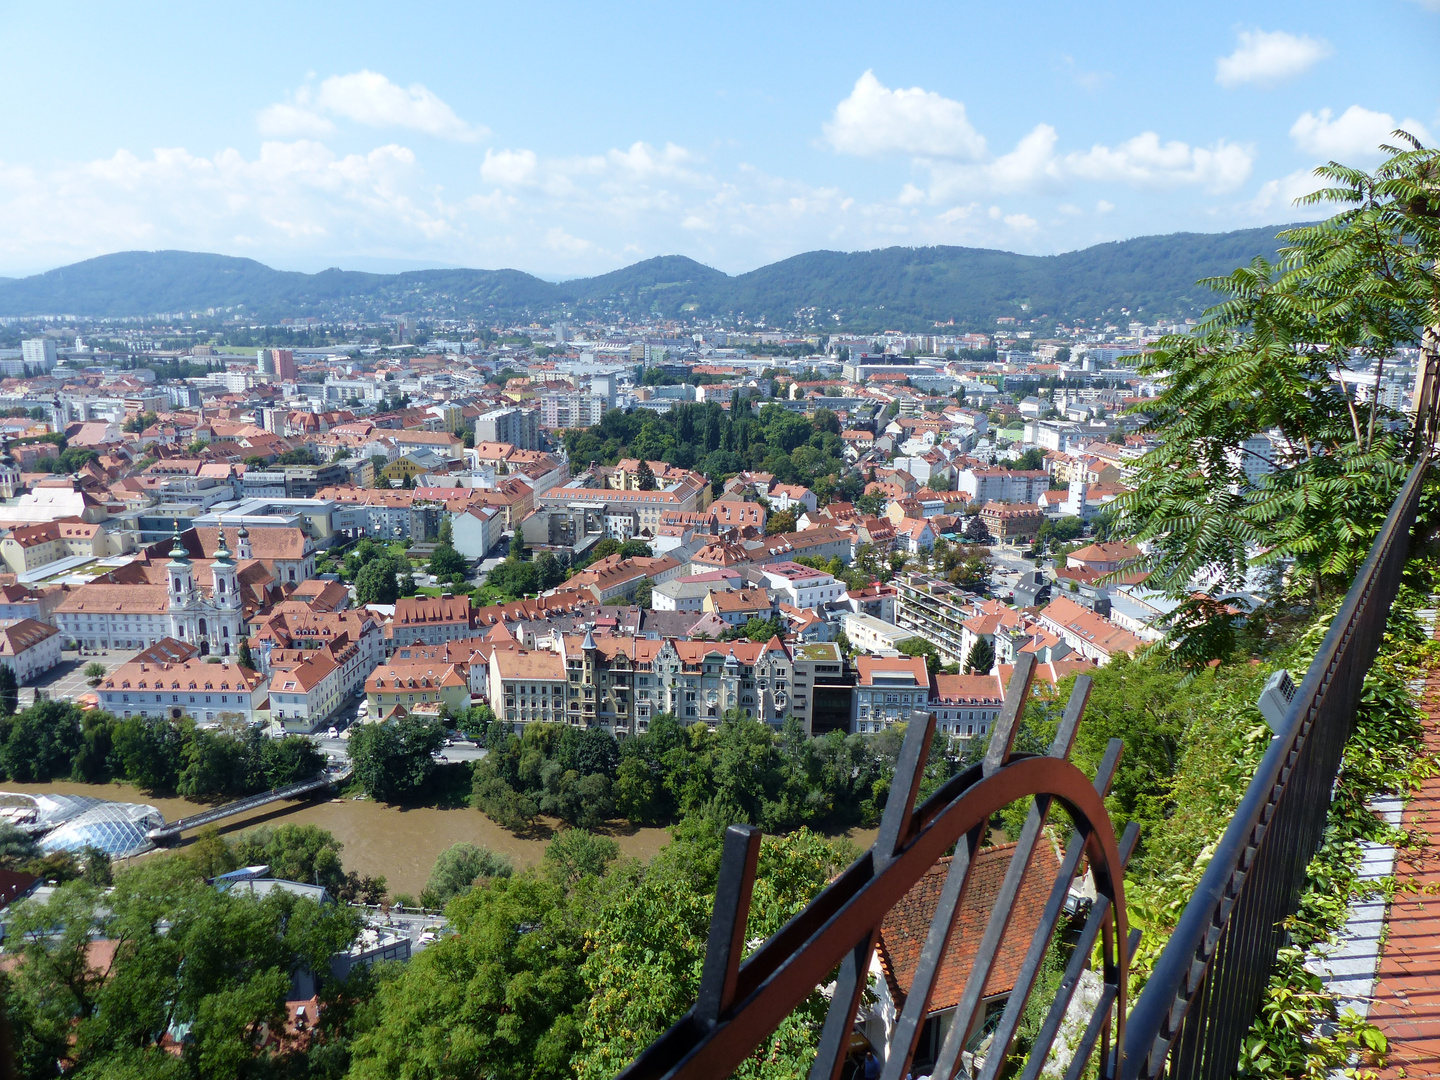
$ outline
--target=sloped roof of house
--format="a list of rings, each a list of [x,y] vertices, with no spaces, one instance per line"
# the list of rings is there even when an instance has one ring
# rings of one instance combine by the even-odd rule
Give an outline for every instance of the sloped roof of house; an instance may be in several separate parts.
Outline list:
[[[953,932],[933,986],[929,1010],[932,1015],[956,1007],[975,961],[983,932],[1016,849],[1013,843],[983,849],[977,854]],[[902,1004],[909,991],[952,859],[948,857],[938,860],[887,915],[882,924],[877,956],[893,999]],[[984,998],[1010,993],[1017,983],[1021,967],[1060,865],[1053,847],[1042,838],[1035,848],[1015,899],[1008,927],[995,956],[983,990]]]
[[[27,618],[18,621],[0,629],[0,655],[17,656],[60,632],[56,627]]]
[[[1144,642],[1133,634],[1068,598],[1062,596],[1054,598],[1040,613],[1041,620],[1063,632],[1074,634],[1107,656],[1112,656],[1118,653],[1134,653],[1144,646]]]
[[[132,660],[116,669],[101,685],[101,689],[163,689],[172,690],[197,689],[251,692],[265,680],[259,673],[230,662],[215,664],[196,658],[174,663],[150,663]]]
[[[901,677],[907,675],[912,678],[915,686],[929,687],[929,677],[924,657],[895,656],[887,657],[868,655],[859,655],[854,658],[854,664],[858,673],[857,684],[861,686],[875,686],[876,677]]]
[[[1128,562],[1139,558],[1141,553],[1137,547],[1123,542],[1093,543],[1069,553],[1066,559],[1082,563],[1093,562],[1107,563],[1112,562]]]

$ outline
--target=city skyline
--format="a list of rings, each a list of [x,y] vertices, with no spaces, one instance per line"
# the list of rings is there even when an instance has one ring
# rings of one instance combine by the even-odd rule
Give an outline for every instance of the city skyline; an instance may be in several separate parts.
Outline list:
[[[1217,231],[1324,215],[1291,204],[1315,185],[1309,172],[1329,157],[1371,167],[1375,146],[1399,125],[1428,140],[1437,124],[1437,77],[1393,60],[1394,41],[1434,38],[1440,19],[1434,4],[1395,0],[1357,20],[1338,6],[1273,5],[1259,15],[1235,3],[1193,13],[1113,5],[1081,14],[1037,5],[976,12],[917,5],[898,16],[848,8],[684,14],[633,4],[620,14],[533,4],[524,11],[441,9],[401,16],[375,7],[203,14],[160,9],[123,14],[80,6],[4,12],[15,84],[46,87],[0,104],[10,145],[0,158],[0,274],[20,276],[119,249],[183,248],[249,256],[279,268],[396,270],[427,266],[513,267],[553,279],[599,273],[659,254],[683,254],[733,274],[809,249],[955,244],[1046,254],[1152,232]]]

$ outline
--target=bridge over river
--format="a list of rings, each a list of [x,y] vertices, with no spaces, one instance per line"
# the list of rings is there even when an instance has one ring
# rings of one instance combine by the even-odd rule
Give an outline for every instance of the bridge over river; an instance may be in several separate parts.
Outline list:
[[[353,766],[347,759],[323,770],[314,777],[237,800],[151,829],[147,835],[152,842],[159,844],[177,840],[183,832],[208,825],[252,810],[273,802],[295,799],[343,782],[353,773]]]

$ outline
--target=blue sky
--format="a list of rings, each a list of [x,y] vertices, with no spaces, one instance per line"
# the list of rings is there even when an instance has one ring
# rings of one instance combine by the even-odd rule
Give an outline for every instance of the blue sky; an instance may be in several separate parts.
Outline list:
[[[1440,45],[1440,0],[1374,0],[1361,7],[1328,3],[852,4],[549,4],[84,4],[0,3],[8,91],[0,101],[0,274],[23,275],[112,250],[181,248],[250,256],[286,269],[510,266],[554,278],[601,272],[656,254],[682,253],[734,273],[803,251],[946,243],[1048,253],[1148,233],[1229,229],[1298,220],[1293,198],[1314,188],[1308,170],[1328,158],[1373,166],[1377,141],[1397,123],[1440,138],[1440,73],[1426,58]]]

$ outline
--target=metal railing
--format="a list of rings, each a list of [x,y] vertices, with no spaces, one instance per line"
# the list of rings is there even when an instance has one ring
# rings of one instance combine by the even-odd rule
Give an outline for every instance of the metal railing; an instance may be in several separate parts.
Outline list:
[[[254,794],[154,828],[147,833],[147,838],[154,843],[165,843],[179,838],[183,832],[214,823],[277,801],[293,799],[344,782],[353,772],[353,764],[347,761],[337,770],[328,766],[315,776],[292,784]]]
[[[1113,739],[1092,783],[1067,758],[1089,694],[1090,678],[1079,677],[1047,756],[1011,752],[1035,665],[1030,654],[1019,658],[983,762],[953,777],[918,808],[916,799],[934,731],[933,714],[912,713],[876,843],[742,964],[761,833],[745,825],[728,829],[697,1004],[621,1073],[623,1080],[728,1077],[809,995],[822,988],[830,999],[809,1080],[837,1080],[844,1066],[884,917],[949,850],[954,851],[912,979],[885,1031],[883,1080],[899,1080],[911,1071],[934,987],[992,814],[1029,795],[1035,798],[930,1074],[938,1078],[964,1074],[991,1080],[1008,1070],[1022,1016],[1064,911],[1072,879],[1082,865],[1093,881],[1097,899],[1069,948],[1068,965],[1016,1075],[1033,1080],[1044,1066],[1078,984],[1099,943],[1101,994],[1065,1072],[1067,1080],[1085,1075],[1093,1058],[1103,1078],[1216,1078],[1232,1075],[1284,936],[1283,919],[1295,910],[1308,865],[1322,838],[1332,791],[1367,672],[1376,655],[1401,578],[1428,462],[1413,469],[1327,633],[1245,795],[1132,1011],[1125,1008],[1129,957],[1139,937],[1126,923],[1122,877],[1139,832],[1132,824],[1118,841],[1103,804],[1122,749]],[[980,1028],[979,1002],[1033,852],[1054,802],[1062,805],[1076,826],[1008,999],[982,1059],[961,1053],[966,1037]]]
[[[1333,788],[1367,674],[1376,656],[1400,583],[1428,463],[1423,457],[1412,471],[1334,619],[1254,777],[1130,1015],[1122,1074],[1125,1080],[1159,1076],[1206,1078],[1229,1077],[1234,1071],[1242,1041],[1252,1025],[1284,935],[1283,920],[1295,910],[1310,861],[1322,840]]]

